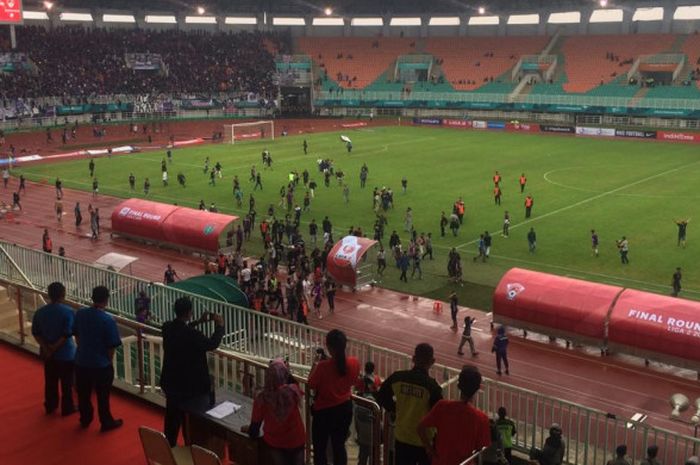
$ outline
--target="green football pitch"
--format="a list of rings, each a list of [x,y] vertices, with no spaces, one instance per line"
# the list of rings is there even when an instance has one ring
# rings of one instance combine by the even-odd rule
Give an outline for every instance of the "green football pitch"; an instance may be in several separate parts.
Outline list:
[[[352,226],[360,226],[370,237],[375,216],[372,207],[372,187],[392,187],[396,206],[389,213],[385,241],[394,229],[406,244],[409,237],[402,224],[407,206],[413,208],[415,230],[434,234],[435,261],[423,260],[424,278],[401,283],[391,261],[381,285],[413,294],[445,299],[454,286],[447,282],[446,256],[450,247],[458,247],[462,256],[465,285],[459,288],[460,304],[486,309],[490,303],[490,293],[502,274],[511,267],[520,267],[669,294],[672,274],[679,265],[683,270],[683,296],[700,300],[700,246],[696,240],[694,220],[689,224],[687,248],[677,247],[675,219],[700,218],[700,148],[692,145],[471,131],[421,127],[387,127],[351,130],[341,133],[352,138],[354,150],[348,154],[338,132],[306,135],[310,154],[303,155],[301,135],[274,140],[203,146],[175,150],[169,170],[170,186],[162,187],[160,165],[164,151],[96,159],[96,171],[101,193],[124,197],[143,197],[143,178],[151,179],[149,199],[195,207],[203,200],[209,205],[214,201],[222,212],[243,215],[236,207],[232,193],[232,176],[238,174],[245,194],[244,209],[250,192],[254,193],[259,219],[273,203],[280,217],[285,213],[278,208],[280,187],[286,184],[290,170],[308,170],[319,185],[310,211],[302,214],[302,232],[307,233],[306,222],[329,215],[338,237]],[[66,187],[89,190],[91,183],[86,160],[26,167],[23,171],[29,179],[52,181],[59,175]],[[457,237],[439,237],[439,221],[441,210],[449,215],[454,202],[461,195],[466,203],[465,222]],[[350,189],[349,203],[345,205],[341,187],[334,180],[327,189],[316,165],[319,158],[332,158],[336,169],[342,169]],[[263,191],[252,191],[253,184],[248,181],[251,164],[261,169],[261,151],[268,147],[273,159],[273,170],[262,170]],[[472,262],[479,234],[487,230],[494,236],[489,262]],[[211,187],[203,170],[205,157],[222,164],[224,177]],[[528,178],[526,190],[535,199],[532,218],[524,218],[524,195],[519,192],[518,177],[523,172]],[[625,235],[629,241],[630,265],[621,265],[615,241]],[[501,206],[494,205],[492,177],[496,169],[501,172],[503,196]],[[600,238],[600,257],[593,257],[589,230],[596,229]],[[262,249],[257,228],[247,249],[248,254],[258,254]],[[505,209],[511,213],[510,238],[500,236]],[[531,227],[537,233],[537,251],[529,253],[526,235]],[[360,189],[359,174],[363,162],[370,168],[367,188]],[[130,191],[127,180],[131,171],[137,177],[135,193]],[[186,189],[177,184],[175,177],[181,171],[188,179]],[[408,179],[407,194],[401,192],[401,178]]]

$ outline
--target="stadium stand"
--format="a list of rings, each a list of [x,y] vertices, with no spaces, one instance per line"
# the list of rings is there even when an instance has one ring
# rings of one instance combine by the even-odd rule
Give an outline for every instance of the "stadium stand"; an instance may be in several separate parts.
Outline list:
[[[36,72],[22,71],[0,75],[0,91],[5,98],[69,95],[76,96],[102,95],[123,93],[194,92],[212,93],[233,90],[242,90],[270,96],[276,92],[273,85],[274,61],[268,47],[279,49],[274,40],[259,33],[214,34],[171,30],[159,31],[132,30],[116,31],[70,27],[47,29],[36,27],[18,28],[18,51],[25,53],[36,66]],[[154,70],[134,72],[126,66],[125,54],[141,52],[160,54],[168,72]]]
[[[401,55],[411,52],[415,47],[415,41],[411,39],[395,38],[337,38],[300,38],[297,44],[299,49],[313,58],[321,68],[325,69],[329,79],[333,79],[344,88],[364,88],[374,81]]]
[[[565,70],[568,80],[563,86],[563,91],[571,93],[585,93],[602,84],[608,83],[629,70],[638,56],[660,53],[670,49],[675,39],[674,35],[666,34],[638,34],[636,35],[599,35],[571,36],[565,38],[561,50],[565,57]]]
[[[536,36],[532,37],[499,37],[497,41],[489,37],[452,38],[432,38],[427,40],[425,50],[436,57],[449,82],[458,90],[474,90],[487,83],[495,81],[507,71],[517,64],[518,60],[522,55],[539,53],[548,43],[549,38],[545,36]]]
[[[695,86],[658,86],[654,87],[651,87],[646,94],[645,98],[661,98],[684,99],[696,99],[700,98],[700,90]]]
[[[684,42],[682,48],[683,53],[685,53],[688,58],[688,62],[691,69],[691,74],[690,76],[691,80],[695,80],[697,87],[700,87],[700,35],[696,33],[695,34],[689,35]]]

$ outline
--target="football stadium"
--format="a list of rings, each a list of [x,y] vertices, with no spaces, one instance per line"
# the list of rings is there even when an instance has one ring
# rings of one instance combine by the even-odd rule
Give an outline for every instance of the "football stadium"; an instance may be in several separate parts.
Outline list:
[[[700,2],[627,0],[349,1],[0,0],[0,335],[2,464],[481,465],[680,465],[700,463],[700,257],[694,219],[700,217]]]

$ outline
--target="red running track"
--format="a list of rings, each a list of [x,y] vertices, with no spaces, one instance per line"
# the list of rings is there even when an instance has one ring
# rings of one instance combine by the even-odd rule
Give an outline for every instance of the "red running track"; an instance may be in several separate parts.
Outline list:
[[[683,393],[693,400],[700,396],[700,384],[695,379],[695,373],[657,365],[646,368],[640,360],[615,356],[601,359],[595,350],[566,349],[560,344],[523,339],[513,333],[510,346],[511,376],[503,376],[503,381],[538,392],[612,413],[621,418],[628,418],[638,411],[649,414],[648,424],[692,435],[691,427],[668,420],[669,398],[675,392]],[[0,238],[38,249],[40,248],[43,228],[49,228],[56,251],[61,244],[66,247],[68,257],[91,263],[106,252],[117,252],[140,257],[133,265],[133,275],[155,281],[161,280],[165,265],[171,262],[182,278],[200,274],[203,266],[199,260],[171,251],[147,247],[124,240],[111,240],[108,235],[110,208],[120,200],[104,196],[93,199],[91,194],[65,189],[64,207],[68,212],[60,226],[53,213],[54,188],[28,182],[27,193],[22,199],[24,211],[16,214],[14,221],[0,220]],[[379,288],[355,294],[339,292],[336,312],[321,320],[312,319],[312,325],[328,329],[335,327],[342,328],[352,337],[409,354],[416,343],[425,341],[434,344],[439,363],[459,368],[465,362],[475,363],[487,377],[495,377],[495,362],[490,350],[492,336],[487,315],[476,310],[462,309],[460,322],[467,313],[476,315],[475,339],[480,356],[474,358],[456,355],[460,335],[450,330],[450,314],[435,315],[432,310],[432,301],[424,299],[413,300],[406,294]],[[104,233],[98,241],[91,241],[87,226],[77,231],[73,224],[72,206],[79,199],[86,217],[89,202],[102,210]],[[8,194],[17,182],[12,179]],[[5,193],[0,189],[0,198],[5,198]]]

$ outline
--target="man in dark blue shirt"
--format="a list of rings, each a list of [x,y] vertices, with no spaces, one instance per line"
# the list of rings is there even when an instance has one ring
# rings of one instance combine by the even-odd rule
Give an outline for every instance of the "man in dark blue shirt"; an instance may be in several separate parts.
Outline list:
[[[78,396],[81,426],[86,429],[92,421],[94,412],[91,400],[92,390],[96,393],[98,408],[98,413],[102,433],[121,427],[124,420],[113,418],[110,409],[109,397],[114,377],[114,371],[112,363],[115,349],[122,344],[115,321],[105,310],[109,300],[110,293],[109,289],[103,286],[96,286],[92,292],[93,307],[80,309],[76,314],[74,324],[74,334],[78,344],[75,361],[76,369],[76,384]]]
[[[171,446],[175,447],[183,417],[183,407],[187,406],[208,409],[211,403],[211,385],[207,360],[207,352],[215,350],[219,345],[224,334],[224,325],[222,316],[206,312],[198,321],[190,322],[192,315],[192,301],[188,298],[184,297],[176,300],[174,307],[176,318],[162,325],[163,345],[163,363],[161,375],[161,386],[166,396],[166,410],[164,424],[164,432]],[[214,333],[208,337],[193,327],[212,320],[215,324]]]
[[[492,351],[496,356],[497,370],[497,374],[500,375],[502,374],[501,369],[501,365],[504,364],[506,376],[509,374],[509,367],[507,355],[507,349],[509,341],[505,331],[505,327],[501,326],[497,329],[497,334],[493,342]]]
[[[74,317],[73,310],[63,303],[65,296],[65,287],[59,282],[53,282],[48,287],[48,292],[50,303],[38,309],[33,318],[32,325],[32,334],[39,344],[41,357],[44,361],[45,386],[44,397],[44,406],[47,414],[51,414],[57,409],[59,402],[59,395],[58,386],[60,381],[61,391],[61,416],[67,416],[76,411],[72,394],[74,370],[74,362],[76,349],[73,339],[73,325]]]

